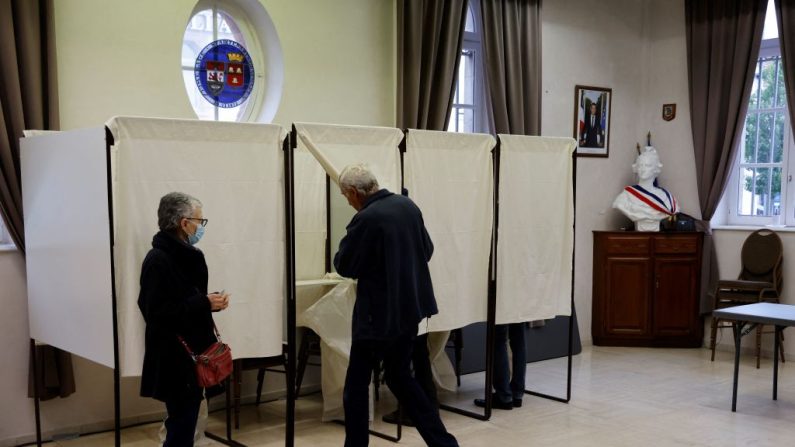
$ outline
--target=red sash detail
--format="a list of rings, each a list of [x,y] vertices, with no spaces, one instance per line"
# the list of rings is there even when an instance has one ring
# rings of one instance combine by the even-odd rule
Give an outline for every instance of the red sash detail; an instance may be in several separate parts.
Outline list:
[[[624,190],[630,193],[643,202],[648,205],[652,208],[658,211],[670,216],[674,215],[674,213],[665,209],[633,188],[627,185]],[[676,211],[676,206],[674,202],[672,205]]]

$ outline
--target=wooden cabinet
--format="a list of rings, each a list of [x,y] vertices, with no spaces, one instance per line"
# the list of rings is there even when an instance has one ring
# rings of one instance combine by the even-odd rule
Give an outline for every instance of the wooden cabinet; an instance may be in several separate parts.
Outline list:
[[[612,232],[594,231],[592,336],[594,345],[618,346],[701,347],[703,335],[703,325],[699,313],[700,272],[703,234],[698,232],[653,233],[635,232]]]

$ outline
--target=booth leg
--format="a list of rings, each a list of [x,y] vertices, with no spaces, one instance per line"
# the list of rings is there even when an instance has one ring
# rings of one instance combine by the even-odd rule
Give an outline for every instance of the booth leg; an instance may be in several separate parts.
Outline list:
[[[38,382],[38,363],[35,340],[30,339],[30,351],[32,367],[33,379],[34,408],[35,416],[36,438],[36,446],[42,447],[41,421],[40,408],[40,402]]]

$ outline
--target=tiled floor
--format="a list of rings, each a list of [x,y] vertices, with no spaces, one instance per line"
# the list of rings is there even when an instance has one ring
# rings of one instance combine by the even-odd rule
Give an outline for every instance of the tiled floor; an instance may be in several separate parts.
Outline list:
[[[709,351],[704,349],[661,349],[586,347],[581,355],[574,357],[572,401],[565,404],[530,396],[525,397],[523,407],[509,411],[495,410],[490,421],[484,422],[442,411],[442,416],[448,428],[458,439],[462,446],[676,446],[791,445],[795,436],[795,371],[790,363],[782,364],[779,377],[779,401],[772,401],[772,359],[763,359],[761,370],[755,370],[752,356],[745,356],[741,365],[737,413],[731,413],[731,396],[733,353],[719,351],[715,363],[709,362]],[[284,401],[244,407],[241,430],[235,432],[235,439],[249,446],[284,446]],[[341,446],[343,442],[343,427],[319,422],[322,403],[318,394],[297,400],[295,445],[316,447]],[[565,358],[528,365],[527,382],[530,389],[557,395],[565,394]],[[443,396],[443,400],[474,409],[470,401],[482,392],[483,374],[475,374],[464,377],[460,393]],[[156,445],[158,424],[123,431],[124,446],[144,447]],[[58,443],[65,447],[112,446],[112,433]],[[405,428],[400,446],[424,446],[415,429]],[[223,412],[211,415],[211,431],[224,434]],[[371,437],[371,446],[393,446],[390,442]],[[385,398],[378,411],[391,411],[393,403]],[[375,428],[393,434],[394,427],[378,423]]]

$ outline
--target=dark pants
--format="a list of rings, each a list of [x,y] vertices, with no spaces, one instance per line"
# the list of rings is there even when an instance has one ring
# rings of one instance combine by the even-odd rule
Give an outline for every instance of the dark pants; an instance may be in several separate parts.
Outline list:
[[[374,368],[380,360],[384,362],[385,382],[401,404],[405,412],[414,422],[418,431],[429,447],[458,447],[456,439],[447,432],[436,408],[411,374],[410,367],[414,336],[408,335],[391,340],[353,340],[343,395],[346,434],[345,447],[363,447],[369,444],[369,387]]]
[[[197,399],[173,401],[166,402],[166,407],[168,415],[165,422],[166,430],[166,439],[162,447],[192,447],[194,444],[194,436],[201,403],[201,398]]]
[[[512,402],[513,399],[522,399],[524,395],[525,384],[526,362],[525,323],[513,323],[515,324],[496,325],[494,343],[494,367],[492,384],[497,398],[504,403]],[[510,366],[507,353],[509,343],[512,355],[511,365]]]
[[[433,405],[437,407],[439,406],[438,398],[436,388],[434,383],[428,346],[428,333],[415,337],[411,363],[414,371],[414,377]]]

